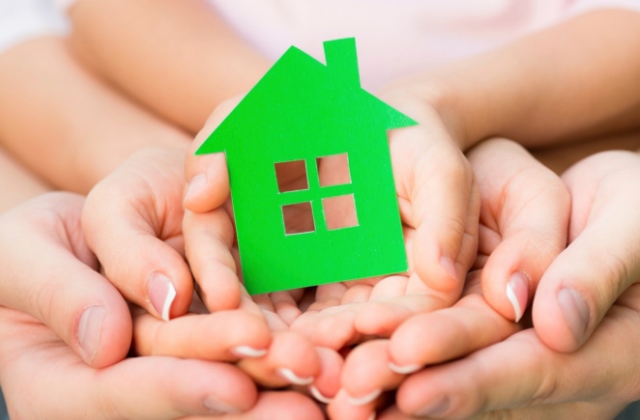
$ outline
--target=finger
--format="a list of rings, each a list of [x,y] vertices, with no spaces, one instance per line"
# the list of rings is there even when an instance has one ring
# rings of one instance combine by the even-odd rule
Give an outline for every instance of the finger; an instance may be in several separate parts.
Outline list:
[[[15,418],[111,418],[170,419],[190,414],[206,415],[248,411],[256,401],[256,389],[250,379],[236,368],[228,364],[194,360],[185,360],[163,357],[143,357],[128,359],[109,367],[97,371],[78,362],[78,358],[44,326],[23,318],[27,315],[18,314],[24,327],[16,327],[15,322],[0,328],[7,328],[15,334],[5,335],[6,330],[2,332],[3,340],[2,346],[3,368],[0,373],[7,402]],[[13,354],[7,356],[7,349],[13,350]]]
[[[472,263],[476,248],[479,205],[473,174],[467,161],[443,128],[426,117],[421,125],[392,132],[390,136],[391,153],[397,178],[396,182],[399,196],[409,200],[412,205],[410,220],[404,221],[417,229],[413,247],[413,258],[416,271],[422,280],[435,290],[459,293],[464,275]],[[430,145],[424,139],[434,139]]]
[[[361,344],[351,351],[345,362],[342,374],[342,386],[348,397],[344,402],[353,405],[366,405],[378,398],[383,391],[396,388],[404,379],[404,375],[399,374],[389,369],[389,340],[373,340]]]
[[[319,407],[311,400],[298,392],[288,391],[282,392],[261,392],[255,405],[252,409],[245,413],[234,415],[227,415],[219,418],[226,420],[242,420],[265,419],[292,420],[321,420],[325,418]]]
[[[327,407],[327,411],[331,419],[340,420],[366,420],[371,419],[375,412],[375,409],[378,402],[378,396],[367,403],[359,404],[358,405],[349,403],[349,398],[350,398],[344,390],[340,390],[334,399]]]
[[[499,244],[492,250],[485,249],[489,255],[482,272],[482,288],[484,297],[490,305],[506,318],[519,321],[527,307],[545,270],[566,245],[570,208],[570,196],[562,181],[548,169],[535,160],[524,148],[513,142],[501,139],[493,139],[483,143],[469,152],[468,156],[477,178],[482,200],[481,223],[501,237]]]
[[[321,367],[319,374],[309,386],[309,390],[312,396],[319,402],[326,404],[330,403],[340,389],[340,378],[344,362],[343,357],[337,352],[331,349],[320,347],[316,347],[316,351],[318,355]]]
[[[54,193],[43,196],[4,214],[0,219],[0,264],[3,268],[3,279],[0,283],[0,305],[29,313],[51,328],[60,337],[87,363],[95,367],[103,367],[113,364],[126,356],[130,344],[131,330],[131,321],[127,305],[114,287],[104,278],[96,272],[97,261],[83,240],[79,220],[84,199],[79,195],[64,193]]]
[[[185,313],[189,306],[193,290],[191,273],[181,254],[169,244],[182,234],[181,220],[182,216],[181,199],[183,180],[182,168],[183,156],[181,152],[158,150],[135,155],[111,175],[96,186],[89,195],[83,212],[82,221],[88,243],[101,262],[106,276],[128,300],[144,308],[149,312],[166,320]]]
[[[213,153],[206,151],[199,151],[205,154],[195,154],[211,134],[241,101],[243,97],[236,97],[222,103],[216,108],[194,140],[185,160],[185,173],[188,184],[184,197],[184,204],[185,208],[197,213],[204,213],[221,206],[226,202],[230,195],[229,179],[225,153]]]
[[[199,315],[188,315],[176,318],[168,322],[163,322],[147,314],[135,316],[134,321],[134,350],[140,355],[171,356],[185,358],[195,358],[216,361],[235,361],[247,357],[261,357],[266,354],[271,340],[271,336],[264,318],[239,310],[232,311],[221,311],[213,314]]]
[[[566,174],[565,178],[571,190],[574,203],[571,230],[572,243],[551,265],[543,277],[533,307],[533,319],[536,330],[545,344],[559,351],[570,352],[582,346],[596,328],[610,306],[627,287],[640,278],[640,223],[636,222],[635,209],[640,203],[640,189],[637,184],[628,180],[640,177],[640,159],[636,154],[621,152],[609,152],[584,162]],[[582,186],[586,183],[597,186],[596,192]],[[592,210],[581,213],[585,207]],[[589,205],[582,204],[592,200]]]
[[[398,373],[407,374],[414,372],[426,365],[431,365],[455,359],[466,355],[480,349],[501,341],[519,330],[518,325],[507,320],[488,306],[481,295],[473,294],[464,297],[453,307],[430,313],[416,315],[405,322],[394,332],[389,343],[389,356],[392,369]]]
[[[237,308],[240,302],[243,288],[237,274],[236,263],[231,252],[235,235],[234,227],[226,211],[221,208],[205,213],[195,213],[188,211],[184,215],[183,226],[187,256],[194,276],[200,287],[201,297],[209,310],[214,311]]]
[[[523,406],[531,403],[548,404],[572,401],[600,401],[617,402],[636,399],[640,393],[635,374],[629,374],[629,369],[637,365],[633,351],[640,343],[638,336],[628,334],[638,328],[637,308],[620,305],[612,307],[607,316],[588,342],[576,352],[569,354],[555,352],[541,342],[533,329],[524,330],[503,341],[458,361],[424,370],[411,376],[400,386],[397,396],[397,404],[404,413],[421,416],[458,417],[468,417],[475,413]],[[629,289],[636,303],[640,297],[640,288],[635,285]],[[611,343],[616,343],[615,358],[606,356],[612,354]]]
[[[259,384],[270,387],[279,387],[289,385],[309,386],[319,374],[321,367],[317,352],[310,340],[300,334],[293,331],[278,331],[273,333],[271,344],[266,355],[260,358],[243,359],[237,365]]]

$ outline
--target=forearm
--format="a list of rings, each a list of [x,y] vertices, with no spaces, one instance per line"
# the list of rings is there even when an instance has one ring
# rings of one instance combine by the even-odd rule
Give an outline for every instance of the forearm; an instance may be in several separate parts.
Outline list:
[[[0,56],[0,140],[3,146],[32,171],[53,185],[64,189],[86,193],[90,188],[135,151],[150,146],[187,147],[190,141],[188,136],[117,93],[77,63],[63,39],[51,37],[32,40],[13,48]]]
[[[400,89],[413,89],[437,107],[459,143],[465,149],[489,136],[502,136],[511,138],[527,146],[535,147],[586,136],[604,135],[640,125],[640,85],[638,79],[640,66],[640,14],[621,10],[604,10],[583,15],[556,26],[524,38],[501,49],[472,58],[404,82]]]
[[[73,44],[79,54],[94,65],[102,74],[138,100],[168,119],[194,133],[200,129],[212,111],[221,101],[247,91],[255,84],[271,64],[246,44],[220,19],[206,2],[201,0],[111,0],[81,0],[69,10],[75,28],[72,36]]]

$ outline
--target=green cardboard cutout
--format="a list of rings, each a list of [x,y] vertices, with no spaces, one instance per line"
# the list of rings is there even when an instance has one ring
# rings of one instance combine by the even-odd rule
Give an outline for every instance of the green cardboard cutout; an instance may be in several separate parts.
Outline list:
[[[403,272],[407,271],[407,261],[388,147],[387,130],[418,124],[360,87],[355,38],[324,42],[326,66],[293,46],[287,51],[198,149],[196,154],[226,152],[242,272],[246,288],[251,295]],[[335,185],[320,185],[318,159],[335,155],[346,158],[348,175]],[[307,172],[307,184],[294,191],[282,190],[276,175],[276,166],[288,162]],[[326,218],[326,207],[332,200],[355,205],[355,216],[343,226]],[[292,233],[284,223],[288,207],[308,212],[314,223],[306,232]]]

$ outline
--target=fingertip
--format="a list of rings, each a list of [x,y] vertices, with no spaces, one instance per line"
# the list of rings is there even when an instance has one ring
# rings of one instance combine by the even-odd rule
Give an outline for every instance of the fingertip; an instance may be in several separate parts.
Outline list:
[[[570,286],[559,285],[542,289],[543,284],[537,293],[533,308],[533,322],[535,330],[542,342],[550,348],[558,352],[569,353],[577,350],[584,344],[590,335],[591,325],[591,310],[582,292]]]
[[[186,167],[187,184],[184,195],[183,202],[183,207],[196,213],[203,213],[222,206],[230,197],[230,188],[228,171],[226,157],[225,153],[215,153],[194,157],[187,159]]]

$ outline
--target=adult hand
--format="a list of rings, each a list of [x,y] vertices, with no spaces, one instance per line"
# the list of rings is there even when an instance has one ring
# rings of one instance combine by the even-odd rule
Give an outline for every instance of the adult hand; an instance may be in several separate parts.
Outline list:
[[[67,193],[51,193],[27,202],[0,217],[0,253],[4,270],[0,284],[0,378],[11,416],[18,418],[76,418],[80,416],[95,418],[174,418],[186,415],[203,415],[244,412],[253,408],[253,412],[274,415],[283,409],[283,404],[293,403],[293,410],[303,417],[319,417],[317,409],[299,396],[277,395],[258,396],[251,379],[229,364],[182,360],[166,357],[153,357],[122,360],[129,349],[132,323],[128,307],[115,288],[96,271],[97,262],[84,241],[79,221],[84,197]]]
[[[533,413],[561,413],[569,407],[580,409],[590,408],[605,413],[602,417],[611,417],[629,403],[640,398],[633,349],[638,346],[637,337],[629,332],[637,328],[640,293],[638,285],[637,228],[633,217],[627,214],[638,202],[637,186],[628,180],[637,179],[640,168],[640,156],[627,152],[604,152],[581,161],[563,175],[573,199],[572,214],[569,236],[570,244],[551,264],[540,281],[533,307],[533,321],[535,328],[521,331],[504,340],[457,361],[429,368],[412,375],[400,385],[397,395],[397,407],[406,414],[439,417],[457,417],[498,410],[509,410],[530,405],[544,405],[531,408]],[[570,324],[575,318],[565,317],[562,310],[562,298],[557,298],[564,287],[570,287],[586,298],[588,313],[581,336],[574,334]],[[428,320],[415,317],[398,330],[392,340],[404,336],[404,343],[388,347],[388,360],[395,364],[412,362],[406,339],[419,328],[423,337]],[[468,337],[483,337],[482,331],[501,331],[487,318],[481,325],[468,324],[464,330]],[[423,361],[435,361],[433,349],[446,348],[447,340],[422,347]],[[402,377],[388,373],[386,381],[398,383]],[[581,345],[578,350],[569,354],[561,352]],[[344,375],[349,371],[351,362],[347,360]],[[547,317],[554,320],[554,324],[544,323]]]
[[[115,288],[104,278],[97,273],[98,262],[85,243],[80,226],[80,215],[84,198],[76,194],[54,193],[44,195],[3,214],[0,218],[0,260],[3,270],[0,280],[0,305],[27,313],[49,328],[89,365],[98,368],[108,366],[123,359],[129,350],[132,326],[130,313],[126,303]]]
[[[394,390],[406,376],[428,365],[441,363],[458,358],[502,340],[519,330],[520,326],[508,319],[520,318],[544,270],[562,250],[566,241],[569,207],[568,193],[560,179],[532,158],[523,148],[512,142],[497,139],[481,143],[468,154],[478,179],[482,201],[479,253],[476,264],[477,270],[468,275],[464,295],[453,307],[413,316],[397,328],[389,340],[377,340],[359,346],[349,354],[342,376],[343,388],[329,407],[330,412],[338,418],[368,418],[383,390]],[[527,283],[517,285],[516,301],[510,301],[505,293],[517,272],[526,272]],[[481,293],[481,289],[504,301],[507,317],[493,309]]]

